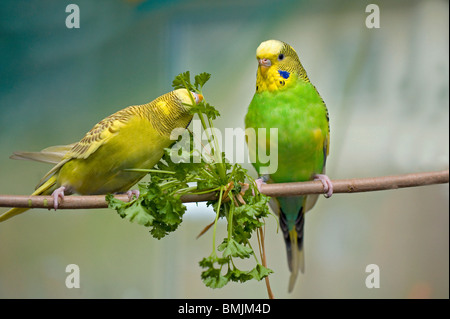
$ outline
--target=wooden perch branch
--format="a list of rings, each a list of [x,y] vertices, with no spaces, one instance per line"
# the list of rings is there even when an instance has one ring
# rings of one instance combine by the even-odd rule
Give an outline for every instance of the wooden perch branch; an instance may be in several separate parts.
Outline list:
[[[334,194],[339,193],[347,193],[366,192],[384,190],[448,183],[449,181],[449,169],[444,171],[430,172],[369,178],[349,179],[333,180]],[[261,186],[261,192],[266,195],[271,196],[290,196],[316,194],[323,194],[323,187],[321,181],[312,181],[310,182],[282,183],[276,184],[265,184]],[[18,207],[41,208],[53,208],[53,198],[49,196],[6,195],[0,195],[0,207]],[[105,208],[109,206],[105,200],[105,195],[90,195],[88,196],[66,196],[63,202],[60,204],[58,209],[74,209]],[[210,200],[214,200],[217,196],[213,193],[199,195],[186,195],[182,196],[182,202],[200,202]],[[116,198],[124,201],[128,201],[128,195],[115,195]]]

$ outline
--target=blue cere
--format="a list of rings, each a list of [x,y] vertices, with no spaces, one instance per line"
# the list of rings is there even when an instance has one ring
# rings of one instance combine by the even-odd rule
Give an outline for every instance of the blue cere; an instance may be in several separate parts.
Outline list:
[[[278,70],[279,73],[284,79],[288,79],[290,75],[290,73],[286,71]]]

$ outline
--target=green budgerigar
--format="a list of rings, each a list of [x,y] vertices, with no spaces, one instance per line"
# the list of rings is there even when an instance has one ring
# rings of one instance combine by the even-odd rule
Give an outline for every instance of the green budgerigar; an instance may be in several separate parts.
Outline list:
[[[329,153],[329,120],[327,108],[315,87],[311,84],[295,50],[289,44],[276,40],[269,40],[261,43],[256,52],[258,64],[256,87],[256,91],[248,109],[245,121],[246,129],[253,129],[256,134],[248,136],[249,151],[254,167],[262,177],[256,181],[260,184],[265,181],[279,183],[319,180],[323,183],[325,196],[330,197],[333,191],[332,184],[328,177],[324,175],[326,160]],[[304,273],[304,255],[303,251],[304,223],[304,214],[313,207],[319,195],[308,196],[278,197],[271,200],[271,208],[279,215],[280,225],[285,239],[289,268],[291,272],[288,291],[292,292],[299,270]],[[266,175],[261,169],[268,166],[259,156],[258,149],[269,150],[277,153],[278,164],[276,170]],[[277,138],[270,139],[268,133],[271,128],[277,128]],[[266,128],[266,138],[257,135],[259,130]],[[257,140],[251,142],[252,137]],[[250,145],[256,145],[251,149]]]

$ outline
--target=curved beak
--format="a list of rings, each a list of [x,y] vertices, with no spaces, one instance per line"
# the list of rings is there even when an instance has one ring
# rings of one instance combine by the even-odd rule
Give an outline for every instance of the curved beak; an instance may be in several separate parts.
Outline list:
[[[258,59],[258,64],[262,74],[265,74],[267,70],[272,64],[270,59],[262,58],[263,59]]]
[[[200,103],[203,99],[203,96],[202,95],[197,93],[191,92],[194,98],[194,100],[196,104]]]

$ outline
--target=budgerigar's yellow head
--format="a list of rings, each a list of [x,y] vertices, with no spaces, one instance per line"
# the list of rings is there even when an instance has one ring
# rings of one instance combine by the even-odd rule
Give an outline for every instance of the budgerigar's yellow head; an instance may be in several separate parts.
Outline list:
[[[256,57],[258,61],[257,81],[256,88],[257,92],[278,90],[288,86],[297,79],[309,82],[309,80],[295,50],[289,44],[276,40],[268,40],[260,44],[256,52]]]
[[[193,92],[189,92],[188,90],[184,89],[178,89],[173,91],[178,98],[184,104],[192,104],[193,101],[196,105],[197,104],[203,100],[203,96],[200,94]]]

